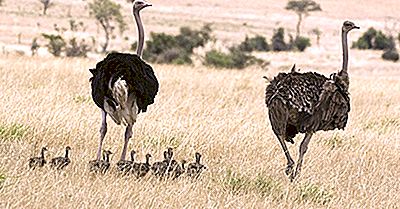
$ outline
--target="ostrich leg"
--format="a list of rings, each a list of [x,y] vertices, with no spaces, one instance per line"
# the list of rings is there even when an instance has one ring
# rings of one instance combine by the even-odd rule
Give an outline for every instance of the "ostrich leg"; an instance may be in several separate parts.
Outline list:
[[[299,148],[299,158],[297,164],[295,173],[292,173],[291,180],[292,181],[296,176],[300,174],[301,168],[303,161],[304,154],[305,154],[308,148],[308,145],[313,134],[314,133],[306,133],[304,138]]]
[[[128,125],[126,128],[125,135],[124,144],[121,156],[121,159],[119,160],[123,161],[125,160],[127,149],[127,147],[129,140],[132,136],[132,131],[133,125],[129,124]]]
[[[101,160],[101,156],[102,144],[106,134],[107,130],[107,126],[106,119],[107,114],[103,109],[102,112],[102,122],[100,130],[100,136],[99,145],[97,153],[97,161],[99,161]]]
[[[287,163],[287,167],[285,171],[286,175],[292,175],[293,171],[293,168],[294,162],[290,155],[289,151],[284,140],[286,136],[282,135],[277,135],[277,137],[281,145],[288,162]]]

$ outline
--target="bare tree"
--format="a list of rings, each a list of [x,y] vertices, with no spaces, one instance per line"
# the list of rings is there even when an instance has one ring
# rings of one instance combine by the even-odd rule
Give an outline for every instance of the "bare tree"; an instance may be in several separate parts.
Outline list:
[[[126,30],[126,24],[123,19],[121,12],[121,6],[115,3],[110,0],[93,0],[93,2],[89,3],[90,15],[94,16],[99,23],[102,27],[105,33],[105,42],[102,46],[102,52],[106,52],[109,42],[110,38],[113,36],[113,32],[117,23],[119,30],[121,34]]]
[[[300,35],[300,29],[301,23],[304,17],[308,16],[309,12],[316,11],[322,11],[322,10],[319,4],[312,0],[290,0],[286,6],[285,9],[294,11],[298,16],[298,22],[296,28],[296,37],[299,37]]]
[[[51,3],[50,0],[39,0],[43,5],[43,15],[46,15],[48,8],[49,8],[54,5],[52,1]]]

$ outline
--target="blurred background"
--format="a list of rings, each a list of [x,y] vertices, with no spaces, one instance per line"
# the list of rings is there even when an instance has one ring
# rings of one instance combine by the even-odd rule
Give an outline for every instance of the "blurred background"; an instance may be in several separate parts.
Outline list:
[[[303,66],[311,67],[318,60],[319,66],[326,68],[331,66],[331,61],[340,62],[341,56],[341,26],[344,20],[351,20],[362,29],[350,32],[349,44],[354,49],[360,49],[350,55],[350,62],[354,68],[363,67],[382,60],[397,61],[400,36],[400,17],[399,13],[400,5],[397,0],[387,0],[383,3],[377,0],[352,0],[348,1],[326,0],[314,1],[310,0],[288,1],[266,0],[259,1],[229,0],[216,1],[208,0],[200,1],[152,0],[153,7],[143,10],[142,15],[146,36],[144,58],[151,63],[163,63],[205,65],[221,68],[243,68],[254,65],[264,68],[280,66],[284,63],[292,63],[301,61]],[[132,17],[132,5],[130,0],[75,0],[69,1],[47,0],[26,0],[20,1],[0,0],[0,54],[15,54],[23,56],[51,56],[86,57],[100,59],[106,52],[114,51],[134,52],[136,48],[137,32],[135,23]],[[389,70],[393,69],[392,63],[384,63]]]

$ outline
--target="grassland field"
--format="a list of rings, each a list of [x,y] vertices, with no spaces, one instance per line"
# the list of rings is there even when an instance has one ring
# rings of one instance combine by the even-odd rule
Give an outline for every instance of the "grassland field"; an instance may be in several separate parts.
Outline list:
[[[138,160],[143,161],[146,153],[151,153],[154,161],[160,160],[166,147],[174,147],[176,160],[186,159],[192,161],[196,151],[202,153],[207,170],[196,180],[185,178],[163,181],[150,176],[140,179],[118,176],[114,171],[104,175],[88,175],[87,162],[94,159],[97,149],[101,115],[90,96],[89,69],[101,59],[100,55],[84,58],[54,58],[46,54],[40,56],[18,55],[15,51],[29,49],[30,40],[42,31],[51,31],[53,22],[68,23],[68,7],[72,16],[84,20],[89,27],[87,32],[100,38],[93,20],[85,13],[83,1],[56,2],[54,8],[50,8],[48,17],[39,15],[39,4],[32,0],[12,2],[6,0],[5,6],[0,7],[0,124],[0,208],[400,208],[400,137],[400,64],[381,60],[379,51],[364,51],[351,49],[349,61],[351,110],[346,131],[319,132],[314,135],[305,158],[302,174],[294,183],[290,183],[284,173],[286,162],[283,152],[271,129],[264,97],[266,82],[263,76],[271,77],[282,71],[288,71],[295,62],[302,72],[315,71],[328,75],[341,67],[340,26],[343,20],[351,19],[364,29],[349,34],[349,41],[354,41],[370,26],[385,30],[391,27],[400,32],[394,23],[399,19],[400,4],[394,0],[341,1],[325,0],[320,2],[325,11],[308,16],[302,31],[306,32],[317,26],[324,30],[319,48],[315,44],[304,52],[260,53],[256,55],[271,62],[266,68],[250,67],[243,70],[214,69],[197,64],[193,66],[181,66],[152,64],[160,83],[160,90],[153,105],[149,107],[148,112],[139,115],[129,147],[138,151]],[[206,22],[213,22],[216,36],[223,45],[236,43],[248,34],[262,33],[270,37],[273,29],[279,25],[293,30],[297,16],[283,9],[286,2],[268,0],[250,2],[241,0],[188,2],[184,1],[153,1],[154,7],[142,13],[147,35],[150,31],[176,33],[179,27],[186,25],[200,26]],[[33,171],[28,170],[27,159],[37,154],[42,146],[48,146],[47,158],[62,155],[67,144],[72,147],[72,163],[63,171],[56,171],[47,167]],[[112,162],[114,166],[122,150],[124,128],[109,121],[108,132],[103,146],[113,151]],[[126,51],[128,42],[122,39],[112,40],[111,49]],[[288,146],[292,155],[296,159],[302,136],[296,136],[294,145]],[[135,40],[137,34],[132,24],[126,34],[132,34],[129,41]],[[119,0],[124,5],[127,22],[129,15],[129,5]],[[17,33],[22,33],[22,42],[17,44]],[[237,27],[243,27],[239,34]]]

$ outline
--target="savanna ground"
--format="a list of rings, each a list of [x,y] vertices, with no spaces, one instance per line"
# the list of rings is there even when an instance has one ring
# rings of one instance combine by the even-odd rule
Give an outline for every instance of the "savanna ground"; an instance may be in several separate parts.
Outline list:
[[[400,208],[400,153],[400,79],[399,64],[382,61],[379,52],[350,50],[351,98],[352,109],[346,131],[318,132],[313,138],[305,158],[302,174],[295,183],[290,183],[284,173],[286,159],[270,127],[264,100],[265,81],[262,76],[274,76],[280,71],[288,71],[293,63],[305,70],[318,71],[327,75],[341,67],[339,28],[343,19],[351,19],[364,29],[371,25],[384,30],[386,15],[400,8],[396,1],[387,1],[383,4],[373,0],[352,2],[345,6],[334,1],[320,1],[325,11],[305,19],[312,29],[316,24],[328,32],[323,34],[320,47],[315,46],[302,53],[269,53],[259,54],[272,62],[266,69],[250,68],[243,70],[220,70],[199,66],[152,65],[160,82],[160,91],[148,112],[139,115],[129,147],[138,151],[138,159],[143,162],[145,153],[153,154],[153,162],[160,159],[167,146],[175,147],[176,159],[192,159],[196,151],[202,152],[207,169],[198,180],[185,179],[162,181],[149,176],[139,180],[129,177],[120,177],[112,172],[102,176],[88,175],[87,162],[94,159],[97,147],[100,124],[100,112],[90,98],[89,69],[99,60],[91,58],[63,58],[18,56],[5,53],[0,56],[0,208],[181,208],[185,207],[238,208]],[[206,21],[215,22],[216,36],[229,42],[244,38],[246,33],[266,33],[269,38],[275,25],[290,23],[287,27],[294,28],[296,16],[282,9],[285,3],[268,4],[274,1],[257,1],[253,3],[237,1],[205,1],[189,4],[182,1],[156,1],[154,8],[143,13],[147,31],[176,32],[178,27],[196,22],[199,26]],[[19,31],[33,31],[34,18],[49,30],[57,19],[67,22],[68,18],[61,13],[62,3],[49,10],[49,17],[38,16],[36,10],[30,10],[22,5],[38,6],[32,1],[21,1],[11,4],[1,9],[1,40],[6,52],[14,43]],[[72,147],[72,164],[60,173],[46,168],[33,171],[27,170],[27,158],[38,154],[41,146],[49,147],[48,157],[62,155],[67,144]],[[116,163],[121,152],[124,129],[110,121],[104,147],[113,151],[112,163]],[[37,34],[25,32],[19,48],[28,47],[31,38]],[[302,138],[297,136],[295,145],[290,145],[291,155],[296,158],[298,147]],[[354,40],[362,33],[354,31],[350,35],[350,41]],[[241,34],[234,30],[248,21]],[[11,22],[2,17],[11,16],[15,18]],[[71,5],[84,4],[79,1],[72,1]],[[118,49],[118,40],[111,48]],[[134,26],[129,32],[135,37]]]

